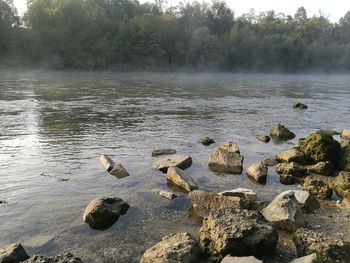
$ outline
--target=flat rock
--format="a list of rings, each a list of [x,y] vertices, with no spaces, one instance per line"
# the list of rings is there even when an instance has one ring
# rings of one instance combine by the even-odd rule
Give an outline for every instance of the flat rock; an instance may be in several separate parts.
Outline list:
[[[157,149],[153,150],[151,156],[154,157],[160,156],[163,155],[169,155],[176,154],[176,150],[169,148],[164,148],[162,149]]]
[[[209,158],[208,165],[210,169],[215,172],[220,172],[237,174],[241,174],[243,169],[243,163],[244,157],[240,153],[239,148],[237,144],[232,142],[226,142],[215,149]]]
[[[192,159],[190,156],[178,155],[173,155],[175,156],[170,156],[160,159],[157,161],[153,163],[153,167],[158,169],[161,171],[166,173],[169,167],[175,166],[183,170],[191,166],[192,164]]]
[[[318,178],[313,178],[313,176],[309,176],[305,178],[304,183],[301,189],[308,192],[317,198],[322,200],[331,198],[333,192],[329,185],[322,180]]]
[[[0,263],[18,263],[23,261],[29,258],[28,254],[26,252],[21,244],[11,244],[6,247],[0,249]]]
[[[338,195],[345,199],[349,199],[350,201],[350,172],[343,171],[338,174],[338,176],[332,181],[331,186],[331,187],[337,194]]]
[[[159,190],[161,191],[157,191],[158,195],[159,195],[167,199],[172,200],[176,198],[177,196],[177,195],[171,192],[167,191]]]
[[[284,141],[293,139],[294,137],[295,139],[295,134],[288,129],[284,126],[282,124],[278,124],[274,126],[273,126],[270,131],[270,135],[273,139],[278,140]]]
[[[328,129],[323,129],[318,131],[317,132],[317,133],[321,133],[332,136],[339,135],[342,133],[334,130]]]
[[[201,139],[200,142],[202,144],[205,146],[208,146],[215,143],[215,140],[209,137],[205,137]]]
[[[317,257],[316,253],[315,253],[302,257],[298,258],[292,261],[291,263],[317,263],[318,261],[317,262]]]
[[[261,141],[266,143],[270,142],[271,138],[267,135],[260,134],[256,135],[256,138]]]
[[[276,158],[277,157],[269,157],[261,161],[262,164],[269,166],[274,166],[278,164],[278,162]]]
[[[26,263],[83,263],[83,262],[80,258],[74,257],[74,255],[70,253],[66,253],[65,255],[51,256],[47,257],[47,256],[36,255],[23,262]]]
[[[246,208],[248,205],[246,201],[238,197],[234,196],[225,196],[215,193],[207,192],[198,190],[194,190],[187,195],[191,199],[192,205],[197,214],[202,217],[205,217],[217,211],[228,208],[238,208],[236,209]]]
[[[292,193],[296,198],[303,211],[307,212],[311,212],[319,208],[320,208],[320,204],[316,198],[312,196],[309,192],[305,191],[297,190],[287,190],[289,191],[285,191],[280,194],[281,196],[286,195],[288,195]]]
[[[198,187],[192,178],[184,172],[184,171],[177,167],[169,167],[167,171],[167,178],[175,184],[180,187],[190,192],[190,191],[198,189]]]
[[[268,168],[267,166],[261,163],[257,163],[250,166],[246,169],[246,174],[250,177],[256,181],[260,183],[265,183],[266,181],[267,176]]]
[[[350,140],[350,130],[348,130],[344,129],[344,131],[343,129],[340,135],[341,139],[346,140]]]
[[[235,196],[246,200],[250,202],[253,202],[257,200],[257,196],[255,192],[249,189],[243,188],[235,188],[237,189],[228,190],[220,192],[217,194],[224,196]]]
[[[262,210],[262,214],[268,222],[273,222],[278,228],[289,231],[294,231],[305,224],[303,214],[299,203],[293,193],[289,193],[287,194],[281,194],[275,197],[271,203],[264,209]]]
[[[277,161],[282,162],[290,163],[291,162],[295,162],[300,164],[304,164],[305,162],[305,157],[301,151],[297,148],[294,147],[280,152],[276,155],[276,157]]]
[[[307,174],[307,169],[301,165],[297,163],[293,162],[289,163],[281,163],[276,166],[276,172],[279,174],[286,174],[294,176],[302,176]]]
[[[242,257],[233,257],[228,255],[220,262],[223,263],[263,263],[263,261],[259,260],[252,256]]]
[[[225,209],[212,214],[204,219],[199,234],[200,245],[204,251],[220,259],[227,255],[236,256],[250,256],[252,255],[258,258],[271,254],[276,248],[278,240],[278,234],[274,227],[260,220],[260,216],[257,212],[250,210],[239,210]]]
[[[164,262],[173,263],[194,263],[199,262],[200,251],[197,240],[189,233],[178,233],[165,236],[161,241],[154,246],[145,251],[141,259],[140,263],[160,263]]]
[[[328,234],[320,233],[309,230],[303,228],[299,228],[293,235],[293,241],[296,247],[298,256],[303,256],[311,254],[316,253],[319,262],[333,262],[346,263],[350,262],[350,242],[344,240],[340,235],[333,234]]]
[[[120,216],[125,214],[129,210],[129,205],[124,201],[120,198],[116,197],[103,197],[101,198],[97,198],[90,202],[90,203],[85,210],[83,217],[84,222],[88,224],[93,229],[104,230],[110,227],[118,220]]]

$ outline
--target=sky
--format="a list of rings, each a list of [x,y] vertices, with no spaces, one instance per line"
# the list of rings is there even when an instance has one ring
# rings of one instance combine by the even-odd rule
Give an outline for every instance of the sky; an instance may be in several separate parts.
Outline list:
[[[284,13],[286,15],[293,15],[298,8],[302,6],[306,9],[309,17],[313,16],[314,14],[318,15],[320,11],[326,16],[333,22],[338,22],[339,18],[343,16],[348,11],[350,11],[350,0],[242,0],[227,0],[225,1],[229,6],[229,7],[235,11],[236,16],[246,13],[252,8],[258,13],[264,11],[273,10]],[[14,0],[15,5],[19,11],[20,15],[24,13],[26,9],[26,0]],[[168,5],[174,5],[178,4],[182,0],[167,0]],[[148,0],[138,0],[142,3]],[[188,2],[185,0],[183,0],[183,2]]]

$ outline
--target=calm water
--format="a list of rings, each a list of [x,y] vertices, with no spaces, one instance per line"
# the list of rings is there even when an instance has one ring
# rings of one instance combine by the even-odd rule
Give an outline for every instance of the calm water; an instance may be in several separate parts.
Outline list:
[[[146,74],[134,73],[126,74],[106,73],[2,72],[0,76],[0,199],[8,202],[0,206],[0,247],[12,242],[22,242],[30,253],[58,254],[70,251],[88,262],[137,262],[144,250],[158,241],[163,236],[174,231],[188,231],[196,235],[200,224],[189,217],[190,204],[183,196],[171,202],[156,195],[153,191],[157,189],[168,189],[165,175],[151,168],[154,160],[150,155],[153,148],[174,147],[179,153],[191,155],[195,163],[187,171],[197,182],[201,189],[217,191],[238,187],[247,187],[256,191],[260,199],[268,200],[281,191],[295,187],[280,185],[276,173],[270,168],[268,181],[265,186],[255,184],[244,175],[221,175],[212,173],[207,167],[207,159],[210,153],[219,143],[230,140],[238,143],[245,158],[244,167],[289,147],[300,138],[320,128],[328,128],[339,130],[350,127],[350,76],[297,76],[263,75]],[[94,231],[82,222],[82,214],[87,204],[96,196],[114,195],[122,198],[131,205],[130,211],[107,231]],[[297,138],[286,144],[264,144],[254,138],[257,133],[267,133],[272,125],[280,121],[297,134]],[[101,167],[98,158],[101,153],[109,154],[115,161],[122,162],[130,173],[130,177],[119,180],[108,174]],[[211,136],[218,142],[206,148],[197,142],[202,136]],[[310,108],[306,111],[296,111],[290,108],[297,102],[306,103]]]

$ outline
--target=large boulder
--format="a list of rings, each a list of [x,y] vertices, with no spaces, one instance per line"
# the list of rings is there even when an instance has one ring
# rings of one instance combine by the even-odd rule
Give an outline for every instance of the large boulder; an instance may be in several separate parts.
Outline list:
[[[28,254],[26,252],[21,244],[11,244],[6,247],[0,249],[0,263],[18,263],[23,261],[29,258]]]
[[[309,192],[311,194],[317,198],[322,200],[331,198],[333,192],[332,190],[327,183],[322,180],[318,178],[314,178],[313,176],[309,176],[305,178],[303,186],[302,185],[302,190]]]
[[[192,158],[189,156],[177,155],[173,155],[175,156],[171,156],[160,159],[157,161],[153,163],[153,167],[158,169],[163,172],[166,173],[169,167],[171,167],[175,166],[183,170],[191,166],[192,164]]]
[[[165,236],[161,241],[152,247],[145,251],[140,261],[140,263],[189,263],[195,263],[199,261],[200,251],[197,240],[189,233],[178,233]]]
[[[270,136],[275,140],[283,140],[281,141],[289,140],[295,138],[295,134],[288,129],[284,126],[281,124],[277,124],[272,127],[270,131]]]
[[[341,146],[338,141],[334,140],[332,136],[322,133],[313,133],[306,138],[299,141],[298,147],[305,156],[310,164],[315,164],[319,162],[324,162],[328,161],[332,163],[335,167],[339,167],[342,156]]]
[[[235,257],[227,255],[221,262],[222,263],[262,263],[264,262],[252,256],[240,257]]]
[[[246,174],[250,177],[256,181],[260,183],[265,183],[266,181],[268,171],[268,167],[265,165],[261,163],[257,163],[250,166],[246,169]]]
[[[349,199],[350,201],[350,172],[342,171],[344,172],[340,172],[338,176],[332,181],[331,186],[331,187],[337,194],[338,195],[345,199]]]
[[[289,190],[285,191],[280,194],[281,196],[286,195],[288,195],[292,193],[296,198],[303,211],[307,212],[311,212],[319,208],[320,208],[320,204],[316,198],[309,193],[305,191],[297,190]]]
[[[90,203],[85,210],[83,217],[84,222],[86,222],[93,229],[104,230],[110,227],[118,220],[120,216],[125,214],[129,210],[129,206],[126,202],[121,199],[117,197],[103,197],[101,198],[97,198],[90,202]]]
[[[70,253],[66,253],[65,255],[52,256],[46,257],[48,256],[35,255],[23,262],[26,263],[83,263],[83,262],[80,258],[74,257],[74,255]]]
[[[293,235],[293,241],[296,247],[298,256],[303,256],[311,254],[316,253],[319,262],[325,262],[329,263],[333,262],[346,263],[350,262],[350,242],[345,241],[340,235],[331,235],[322,233],[318,233],[313,231],[302,228],[299,228]]]
[[[326,162],[318,162],[318,163],[314,165],[310,165],[305,168],[310,172],[318,174],[327,175],[332,175],[333,173],[334,168],[332,163],[328,161],[324,161]]]
[[[167,171],[167,179],[171,181],[178,186],[186,190],[186,191],[190,191],[198,189],[198,187],[191,177],[187,175],[184,171],[177,167],[169,167]]]
[[[223,191],[218,193],[219,195],[226,196],[233,196],[241,198],[248,201],[249,202],[253,202],[257,200],[257,196],[255,192],[249,189],[243,188],[235,188],[235,189]]]
[[[271,203],[264,209],[262,210],[262,214],[268,222],[273,222],[278,228],[289,231],[294,231],[300,227],[304,226],[305,223],[302,211],[298,201],[295,196],[293,191],[289,193],[283,193],[275,197]]]
[[[304,164],[305,162],[305,157],[303,153],[297,148],[293,147],[295,148],[292,148],[279,152],[276,156],[277,161],[282,162],[290,163],[291,162],[295,162],[300,164]]]
[[[298,258],[292,261],[291,263],[316,263],[318,262],[316,253],[314,253],[312,254]]]
[[[169,155],[176,154],[176,150],[169,148],[163,148],[161,149],[157,149],[153,150],[151,156],[154,157],[160,156],[163,155]]]
[[[301,165],[297,163],[293,162],[291,163],[281,163],[276,166],[276,172],[279,174],[286,174],[294,176],[301,176],[306,175],[307,171],[308,170]]]
[[[250,256],[252,255],[259,258],[270,254],[275,250],[278,240],[278,234],[274,227],[260,220],[260,216],[257,212],[250,210],[239,210],[225,209],[212,214],[208,217],[204,218],[202,226],[199,233],[200,244],[203,250],[212,255],[221,258],[229,254],[232,256]]]
[[[341,139],[346,140],[350,140],[350,130],[344,130],[346,129],[342,130],[342,131],[340,135]]]
[[[239,209],[248,207],[248,203],[244,199],[234,196],[225,196],[215,193],[208,192],[196,190],[189,193],[188,195],[191,200],[194,209],[198,215],[202,217],[206,217],[215,212],[223,209],[230,208],[235,208]]]
[[[239,148],[237,144],[232,142],[226,142],[215,149],[209,158],[208,165],[211,170],[215,172],[220,172],[237,174],[241,174],[243,169],[243,163],[244,157],[240,153]]]

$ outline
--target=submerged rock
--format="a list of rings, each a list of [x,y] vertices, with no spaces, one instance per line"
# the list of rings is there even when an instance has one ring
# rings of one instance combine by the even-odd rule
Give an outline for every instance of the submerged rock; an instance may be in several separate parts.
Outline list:
[[[229,254],[232,256],[248,256],[252,255],[260,258],[273,252],[277,246],[278,238],[278,234],[274,227],[261,221],[258,213],[251,210],[236,210],[226,209],[214,213],[208,217],[204,218],[202,226],[199,233],[200,244],[203,250],[210,254],[219,258],[222,258]]]
[[[294,194],[294,195],[296,198],[303,211],[307,212],[311,212],[319,208],[320,208],[320,204],[317,199],[308,192],[304,191],[296,190],[289,190],[285,191],[280,194],[281,196],[285,195]]]
[[[350,130],[344,130],[346,129],[342,130],[342,131],[340,135],[341,139],[346,140],[350,140]]]
[[[169,167],[167,171],[167,178],[175,184],[180,187],[186,190],[186,191],[190,191],[198,189],[198,187],[191,177],[187,175],[184,171],[177,167]]]
[[[177,195],[171,192],[161,190],[157,192],[158,194],[159,195],[167,199],[172,200],[176,198],[177,196]]]
[[[337,194],[338,195],[345,199],[349,199],[350,201],[350,172],[342,171],[344,172],[340,172],[338,176],[332,181],[331,186],[331,187]]]
[[[129,206],[126,202],[121,199],[117,197],[111,197],[113,198],[105,197],[97,198],[90,202],[90,203],[85,210],[83,217],[84,222],[88,224],[92,229],[103,230],[107,229],[113,225],[119,218],[120,216],[125,214],[129,210]]]
[[[332,235],[320,233],[317,233],[313,231],[302,228],[296,231],[293,235],[293,242],[294,242],[299,256],[303,256],[311,254],[316,253],[317,257],[320,262],[335,262],[346,263],[350,262],[350,242],[344,241],[342,237],[337,235]]]
[[[241,257],[237,257],[227,256],[220,262],[223,263],[263,263],[263,261],[259,260],[252,256]]]
[[[296,183],[298,178],[290,174],[280,174],[280,183],[281,183],[285,185],[292,185]]]
[[[243,161],[244,157],[240,153],[239,148],[237,144],[232,142],[226,142],[215,149],[209,158],[208,165],[210,169],[215,172],[220,172],[237,174],[241,174],[243,169]]]
[[[157,149],[153,150],[151,156],[154,157],[160,156],[163,155],[169,155],[176,154],[176,150],[169,148],[165,148],[163,149]]]
[[[26,252],[21,244],[11,244],[6,247],[0,249],[0,263],[18,263],[23,261],[29,258],[28,254]]]
[[[277,161],[282,162],[290,163],[291,162],[295,162],[300,164],[304,164],[305,162],[305,157],[303,153],[297,148],[294,147],[294,148],[289,149],[279,152],[276,156]]]
[[[206,217],[215,212],[223,209],[230,208],[236,208],[240,209],[242,208],[246,208],[248,205],[246,201],[238,197],[234,196],[225,196],[215,193],[208,192],[196,190],[189,193],[188,196],[191,200],[194,209],[198,215],[202,217]]]
[[[250,202],[253,202],[257,200],[257,196],[255,192],[249,189],[241,188],[237,188],[232,190],[223,191],[217,194],[224,196],[235,196],[246,200]]]
[[[302,190],[306,191],[310,193],[314,196],[319,199],[327,199],[331,198],[333,192],[331,188],[329,187],[327,183],[326,183],[320,179],[316,178],[313,178],[313,176],[307,176],[305,180],[303,185]]]
[[[267,166],[261,163],[256,163],[258,164],[254,164],[248,167],[246,171],[247,175],[256,181],[260,183],[265,183],[266,181],[267,176],[268,168]]]
[[[278,162],[276,158],[277,157],[269,157],[260,162],[263,164],[269,166],[274,166],[278,164]]]
[[[189,233],[178,233],[172,234],[163,237],[161,241],[154,246],[145,251],[141,259],[140,263],[155,263],[160,262],[183,263],[195,263],[199,261],[200,251],[197,240]]]
[[[315,253],[302,257],[298,258],[292,261],[291,263],[316,263],[318,262],[316,253]]]
[[[293,162],[291,163],[281,163],[276,166],[276,172],[279,174],[285,174],[295,176],[301,176],[306,175],[307,171],[308,170],[301,165],[297,163]]]
[[[257,137],[256,138],[261,141],[266,143],[270,142],[271,138],[270,137],[266,135],[259,134],[255,136]]]
[[[304,226],[305,223],[302,211],[298,201],[295,196],[293,191],[289,193],[283,193],[275,197],[271,203],[262,211],[262,214],[268,222],[273,222],[278,228],[289,231],[294,231],[300,227]]]
[[[201,139],[200,142],[202,144],[205,146],[208,146],[215,143],[214,139],[207,137],[205,137]]]
[[[281,141],[288,140],[295,138],[295,134],[288,129],[286,127],[281,124],[276,124],[278,125],[273,126],[270,131],[270,135],[273,139],[278,140],[283,140]]]
[[[297,103],[293,105],[293,108],[296,109],[308,109],[308,106],[305,104],[301,103]]]
[[[175,156],[171,156],[163,158],[153,163],[153,167],[158,169],[163,172],[166,173],[169,167],[175,166],[183,170],[191,166],[192,164],[192,158],[189,156],[177,155],[173,155]]]
[[[74,257],[74,255],[70,253],[66,253],[65,255],[52,256],[46,257],[48,256],[35,255],[29,259],[23,262],[26,263],[83,263],[83,262],[80,258]]]

